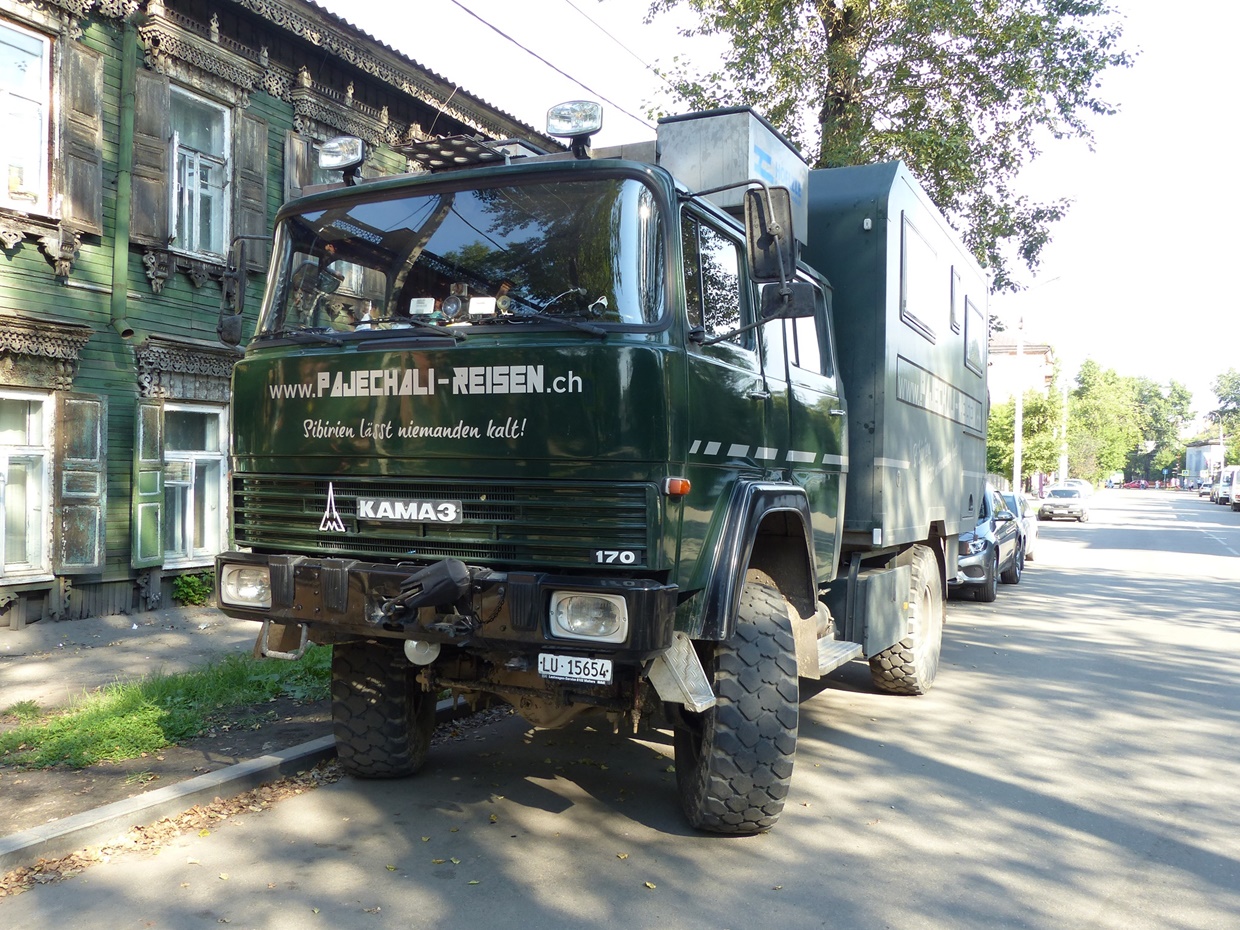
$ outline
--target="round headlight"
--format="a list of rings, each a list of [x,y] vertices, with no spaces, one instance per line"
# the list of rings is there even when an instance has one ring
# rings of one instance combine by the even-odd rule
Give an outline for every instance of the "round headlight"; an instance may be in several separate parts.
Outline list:
[[[441,311],[444,317],[450,321],[456,319],[461,313],[463,309],[463,302],[459,296],[453,295],[444,299],[441,305]]]

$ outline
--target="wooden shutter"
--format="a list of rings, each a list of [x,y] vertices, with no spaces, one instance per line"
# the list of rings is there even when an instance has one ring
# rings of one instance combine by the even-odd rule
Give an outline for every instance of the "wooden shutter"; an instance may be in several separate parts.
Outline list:
[[[136,568],[147,568],[162,565],[164,552],[162,511],[164,502],[163,473],[163,441],[164,413],[162,400],[139,399],[136,413],[132,494],[131,505],[131,565]]]
[[[105,553],[107,399],[101,396],[71,393],[57,393],[56,436],[54,541],[55,569],[56,574],[82,574],[103,572]]]
[[[168,227],[169,203],[176,176],[169,176],[170,103],[170,84],[168,78],[140,68],[136,73],[131,226],[130,236],[133,241],[162,248],[168,247],[170,231]]]
[[[68,41],[64,56],[61,117],[62,160],[59,167],[60,215],[67,226],[86,232],[102,235],[103,208],[102,203],[102,157],[103,139],[102,120],[103,58],[101,54],[77,42]]]
[[[286,133],[285,140],[284,189],[284,201],[286,202],[301,196],[303,187],[310,183],[313,177],[315,154],[311,140],[291,130]]]
[[[234,177],[235,181],[236,201],[234,205],[235,234],[266,237],[269,233],[267,213],[267,187],[268,165],[267,151],[268,125],[264,120],[243,113],[238,124]],[[247,245],[248,264],[251,270],[265,271],[267,263],[266,242],[250,241]]]

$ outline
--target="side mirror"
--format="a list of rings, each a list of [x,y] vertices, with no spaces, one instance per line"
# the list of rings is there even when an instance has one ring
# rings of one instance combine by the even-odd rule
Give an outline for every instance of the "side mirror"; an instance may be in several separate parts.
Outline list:
[[[228,260],[223,274],[220,312],[217,324],[217,334],[221,342],[227,345],[236,346],[241,342],[247,281],[246,243],[245,239],[237,239],[230,250]]]
[[[817,301],[817,289],[810,283],[793,281],[786,285],[768,284],[763,286],[761,292],[761,315],[763,320],[767,321],[778,318],[786,319],[814,317]]]
[[[796,241],[794,236],[790,192],[784,187],[747,188],[744,198],[747,256],[752,279],[758,282],[788,281],[794,276],[796,261]]]

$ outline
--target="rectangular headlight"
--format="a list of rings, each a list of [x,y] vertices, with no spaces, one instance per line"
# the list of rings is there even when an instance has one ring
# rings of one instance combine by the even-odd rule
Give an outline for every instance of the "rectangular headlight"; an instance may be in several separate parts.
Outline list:
[[[628,622],[626,601],[622,596],[605,594],[564,591],[552,592],[550,608],[550,623],[552,636],[612,643],[622,642],[627,638]]]
[[[269,609],[271,605],[271,596],[270,573],[267,566],[229,564],[222,567],[220,579],[220,601],[229,605],[244,607]]]
[[[546,124],[547,134],[558,137],[575,137],[583,135],[592,135],[600,131],[602,124],[602,106],[595,101],[575,100],[555,105],[548,110]]]
[[[363,140],[357,137],[347,136],[332,138],[320,147],[318,154],[319,168],[326,170],[338,170],[355,167],[361,165],[365,159],[365,144]]]

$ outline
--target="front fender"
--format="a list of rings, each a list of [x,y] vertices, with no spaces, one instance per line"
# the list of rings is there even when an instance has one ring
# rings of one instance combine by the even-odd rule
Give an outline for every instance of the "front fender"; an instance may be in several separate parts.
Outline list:
[[[717,534],[709,544],[710,557],[703,586],[693,601],[687,631],[693,639],[720,641],[730,638],[733,633],[746,571],[754,560],[756,540],[765,521],[782,518],[781,531],[773,535],[779,541],[757,565],[777,580],[786,598],[799,605],[812,605],[815,599],[810,507],[805,492],[794,484],[739,480],[732,488]],[[779,571],[770,559],[788,562],[789,571]]]

